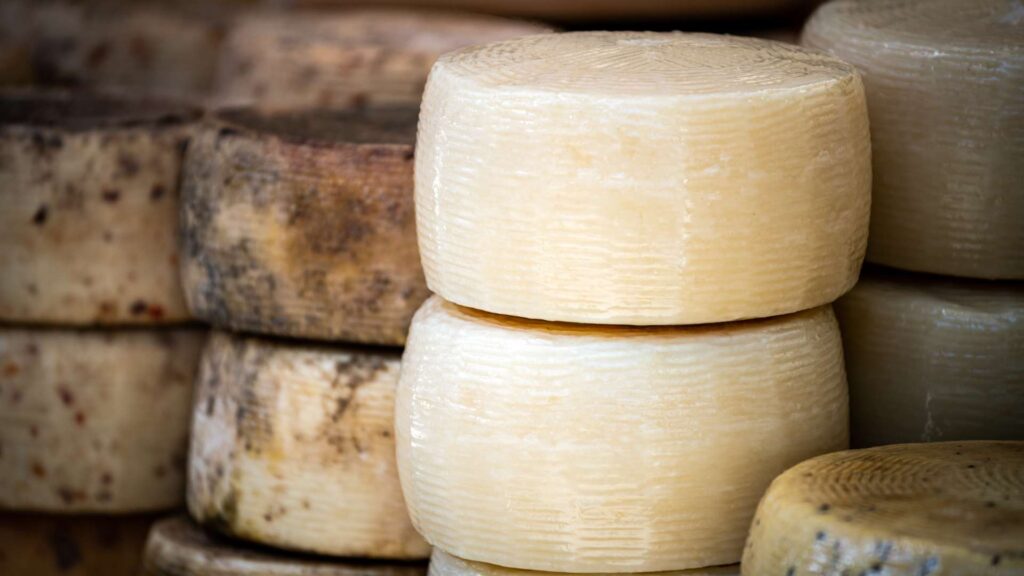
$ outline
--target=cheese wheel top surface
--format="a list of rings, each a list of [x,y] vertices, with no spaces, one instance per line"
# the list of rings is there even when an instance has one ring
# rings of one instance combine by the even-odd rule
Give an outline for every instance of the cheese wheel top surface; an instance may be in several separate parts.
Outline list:
[[[480,562],[469,561],[451,555],[438,548],[434,548],[431,556],[428,576],[554,576],[564,573],[534,571],[511,568]],[[739,576],[740,572],[739,565],[730,565],[684,570],[648,573],[652,576]],[[613,576],[620,573],[593,573],[593,576]]]

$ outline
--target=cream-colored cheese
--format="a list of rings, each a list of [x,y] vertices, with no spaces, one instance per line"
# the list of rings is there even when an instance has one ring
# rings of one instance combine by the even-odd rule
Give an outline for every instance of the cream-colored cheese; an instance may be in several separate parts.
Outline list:
[[[823,50],[857,66],[863,74],[870,112],[874,178],[870,239],[867,257],[870,261],[911,270],[971,277],[1024,279],[1024,148],[1024,10],[1019,0],[837,0],[822,6],[805,26],[802,43]]]
[[[436,547],[432,552],[429,569],[428,576],[556,576],[564,573],[530,571],[465,560],[451,555]],[[739,576],[740,568],[738,564],[734,565],[665,572],[648,573],[651,576]],[[614,573],[598,573],[591,576],[614,576]]]
[[[460,557],[509,567],[566,572],[625,572],[673,570],[739,562],[743,538],[758,499],[776,474],[807,457],[847,447],[847,396],[838,328],[829,307],[766,320],[685,328],[641,328],[547,323],[493,315],[458,307],[433,296],[415,316],[402,365],[395,424],[401,482],[414,524],[431,544]]]

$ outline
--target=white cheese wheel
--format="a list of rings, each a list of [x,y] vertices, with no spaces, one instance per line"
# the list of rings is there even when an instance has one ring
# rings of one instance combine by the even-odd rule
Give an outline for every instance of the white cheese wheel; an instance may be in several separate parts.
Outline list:
[[[429,569],[428,576],[556,576],[564,573],[530,571],[465,560],[451,555],[436,547],[432,552]],[[740,576],[740,565],[731,565],[677,571],[649,573],[649,576]],[[615,576],[609,573],[598,573],[591,576]]]
[[[547,323],[497,316],[459,307],[433,296],[415,316],[403,361],[395,424],[400,476],[414,524],[431,544],[462,558],[525,569],[567,572],[628,572],[674,570],[739,562],[745,532],[762,492],[777,474],[804,458],[847,447],[847,394],[838,326],[828,306],[769,320],[685,328],[642,328]]]
[[[0,327],[0,508],[62,512],[100,512],[121,513],[168,509],[183,502],[184,470],[193,382],[205,331],[191,329],[163,330],[130,329],[111,331]]]
[[[1007,576],[1024,574],[1024,442],[974,441],[896,445],[828,454],[797,465],[774,480],[759,506],[743,556],[742,573],[749,576],[776,575],[804,576],[809,575],[964,576]]]
[[[283,548],[343,556],[406,559],[426,558],[431,550],[410,524],[397,475],[393,431],[394,400],[400,365],[398,352],[384,349],[348,349],[214,333],[204,353],[196,391],[188,485],[188,509],[198,522],[230,535]]]
[[[393,345],[403,344],[411,317],[429,293],[419,264],[413,206],[413,147],[418,109],[413,107],[366,110],[262,113],[244,109],[224,111],[208,121],[191,145],[186,161],[182,193],[183,279],[189,307],[195,315],[215,325],[248,332]]]
[[[794,46],[754,39],[703,34],[585,32],[536,36],[448,53],[433,68],[422,106],[416,157],[416,212],[420,248],[429,288],[449,301],[487,311],[531,318],[589,323],[655,325],[701,323],[777,315],[829,303],[854,284],[863,256],[870,199],[870,162],[867,116],[860,78],[852,67]]]
[[[0,225],[0,320],[64,325],[162,323],[183,321],[189,318],[182,292],[177,249],[179,171],[195,112],[181,106],[142,100],[31,91],[8,91],[0,95]]]
[[[874,179],[868,260],[904,269],[970,277],[1024,279],[1024,120],[1024,11],[1019,0],[838,0],[823,5],[804,29],[802,43],[826,51],[858,67],[864,76],[870,114]]]
[[[858,447],[908,442],[950,440],[1024,440],[1024,283],[979,281],[879,270],[864,274],[855,288],[835,304],[843,338],[850,390],[852,445]]]
[[[144,564],[141,576],[424,576],[427,567],[421,563],[388,563],[377,561],[317,558],[249,546],[244,543],[225,539],[204,531],[186,517],[178,516],[158,522],[153,526],[146,544]]]

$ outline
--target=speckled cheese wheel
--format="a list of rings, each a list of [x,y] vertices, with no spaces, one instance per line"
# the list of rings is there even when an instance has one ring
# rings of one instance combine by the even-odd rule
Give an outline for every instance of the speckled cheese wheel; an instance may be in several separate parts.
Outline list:
[[[847,447],[847,396],[838,327],[828,306],[769,320],[686,328],[646,328],[547,323],[493,315],[458,307],[433,296],[415,315],[404,357],[394,420],[400,476],[414,526],[435,546],[462,558],[523,569],[568,572],[639,572],[682,569],[738,563],[746,530],[762,492],[777,474],[807,457]]]
[[[178,184],[182,158],[190,134],[193,111],[174,105],[140,100],[37,92],[0,92],[0,240],[0,321],[72,325],[152,324],[184,321],[189,318],[182,293],[177,245]]]
[[[121,513],[169,509],[182,503],[192,385],[205,332],[191,329],[157,330],[128,329],[113,331],[11,328],[0,328],[0,508],[60,512],[92,512]]]
[[[282,548],[342,556],[405,559],[427,558],[430,549],[410,523],[397,477],[393,431],[394,398],[399,372],[399,355],[396,351],[351,349],[285,342],[215,333],[204,353],[196,392],[188,486],[188,505],[193,517],[203,524],[233,536]]]
[[[834,453],[812,459],[785,472],[773,482],[757,511],[743,558],[742,573],[749,576],[784,574],[794,576],[854,574],[883,574],[891,576],[1005,576],[1024,574],[1024,442],[975,441],[895,445]]]
[[[823,5],[806,25],[802,43],[819,48],[857,66],[864,76],[870,112],[874,179],[868,260],[903,269],[978,278],[1024,279],[1024,120],[1024,10],[1018,0],[839,0]]]
[[[563,573],[530,571],[465,560],[451,555],[435,547],[432,553],[428,576],[556,576]],[[649,576],[740,576],[739,564],[733,565],[664,572],[649,573]],[[610,573],[598,573],[591,576],[615,576]]]
[[[546,31],[547,27],[491,17],[440,12],[387,10],[353,10],[341,12],[272,12],[254,13],[240,18],[228,35],[219,65],[214,98],[221,105],[257,104],[274,108],[332,107],[384,103],[418,104],[429,71],[436,58],[446,52],[460,47]]]
[[[424,576],[427,567],[422,563],[391,563],[351,559],[329,559],[298,555],[249,546],[241,542],[228,540],[204,531],[187,518],[180,516],[164,520],[153,526],[147,542],[144,564],[141,576]]]
[[[854,285],[863,255],[870,199],[870,162],[867,116],[861,82],[853,67],[791,45],[755,39],[704,34],[583,32],[534,36],[448,53],[433,68],[422,106],[416,157],[416,211],[420,248],[429,288],[452,302],[487,311],[529,318],[587,323],[653,325],[705,323],[777,315],[829,303]]]
[[[418,110],[409,107],[341,112],[260,113],[249,110],[226,111],[208,123],[192,145],[186,161],[183,191],[183,273],[186,296],[193,314],[218,326],[261,333],[393,345],[403,344],[412,315],[428,294],[417,251],[412,189],[413,148]]]
[[[909,442],[948,440],[1024,440],[1024,283],[981,281],[879,270],[863,275],[857,286],[835,304],[842,331],[850,389],[852,446],[856,447]]]

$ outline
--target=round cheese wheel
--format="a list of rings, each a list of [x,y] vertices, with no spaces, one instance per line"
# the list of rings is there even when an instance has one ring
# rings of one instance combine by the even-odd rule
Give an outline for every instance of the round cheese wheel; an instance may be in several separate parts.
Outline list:
[[[183,515],[158,522],[153,526],[146,544],[144,564],[141,576],[424,576],[426,567],[421,563],[386,563],[378,561],[323,559],[252,547],[240,542],[230,541],[204,531]]]
[[[184,469],[193,381],[205,332],[191,329],[105,331],[0,327],[0,508],[62,512],[131,512],[168,509],[183,503]]]
[[[582,32],[533,36],[449,53],[437,61],[425,94],[420,120],[415,173],[417,228],[428,286],[447,300],[482,310],[530,318],[588,323],[653,325],[704,323],[782,314],[829,303],[853,285],[864,253],[870,197],[870,166],[867,116],[860,78],[851,66],[795,46],[755,39],[703,34]]]
[[[857,286],[835,304],[841,327],[850,388],[852,445],[858,447],[921,441],[989,439],[1024,440],[1024,283],[979,281],[879,270],[863,275]]]
[[[345,556],[406,559],[426,558],[431,550],[410,524],[397,476],[393,432],[394,399],[400,360],[398,351],[351,349],[285,342],[215,333],[204,353],[197,385],[188,480],[188,506],[197,521],[229,535],[282,548]]]
[[[758,508],[743,558],[743,575],[882,574],[894,576],[949,575],[981,576],[1024,574],[1024,442],[975,441],[893,445],[824,455],[799,464],[775,479]]]
[[[398,11],[365,9],[339,12],[300,11],[296,12],[259,12],[240,17],[228,34],[218,70],[214,98],[222,105],[258,104],[275,108],[333,107],[382,103],[418,104],[430,69],[438,55],[459,47],[546,31],[547,27],[490,17],[426,11]]]
[[[768,320],[687,328],[642,328],[549,323],[497,316],[459,307],[433,296],[415,315],[403,361],[395,421],[400,476],[414,525],[435,546],[463,558],[523,569],[569,572],[633,572],[683,569],[738,563],[746,530],[762,492],[777,474],[807,457],[847,447],[847,394],[838,326],[828,306]]]
[[[189,319],[182,292],[177,249],[178,177],[194,111],[174,105],[140,100],[39,92],[8,91],[0,95],[0,241],[0,320],[63,325],[164,323]]]
[[[394,345],[403,344],[412,314],[428,295],[416,244],[412,188],[412,162],[417,112],[415,107],[366,110],[261,113],[245,109],[225,111],[206,124],[192,144],[186,160],[183,190],[183,281],[191,312],[215,325],[260,333]]]
[[[971,277],[1024,279],[1024,164],[1020,160],[1024,155],[1024,17],[1018,0],[837,0],[822,6],[805,26],[802,43],[827,51],[858,67],[864,76],[870,112],[874,178],[868,261],[911,270]]]
[[[432,552],[429,569],[428,576],[555,576],[564,573],[530,571],[465,560],[451,555],[436,547]],[[740,569],[739,564],[735,565],[651,573],[650,576],[740,576]],[[592,576],[614,576],[608,573],[599,573]]]

